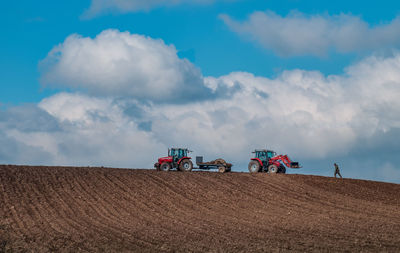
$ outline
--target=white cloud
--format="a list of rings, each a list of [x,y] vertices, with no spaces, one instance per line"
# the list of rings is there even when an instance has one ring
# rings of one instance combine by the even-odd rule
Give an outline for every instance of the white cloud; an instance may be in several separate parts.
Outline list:
[[[111,96],[129,96],[133,98],[150,99],[155,102],[196,100],[210,95],[210,90],[205,87],[200,70],[187,60],[178,58],[175,47],[171,45],[167,45],[162,41],[143,36],[115,30],[105,30],[93,39],[74,34],[70,36],[61,44],[53,48],[47,56],[41,63],[42,76],[41,83],[50,87],[65,87],[76,89],[85,90],[94,95]]]
[[[139,121],[134,121],[124,115],[123,109],[110,99],[106,98],[97,98],[80,94],[60,93],[40,101],[36,110],[42,110],[41,114],[51,115],[52,120],[57,122],[58,127],[51,131],[44,128],[36,128],[29,130],[11,125],[15,113],[10,113],[8,118],[3,118],[4,123],[0,121],[0,130],[6,136],[0,136],[1,147],[6,141],[11,150],[0,150],[0,162],[7,162],[56,165],[98,165],[122,167],[150,167],[154,159],[154,154],[165,152],[166,148],[162,143],[158,143],[153,137],[151,132],[138,130]],[[37,114],[26,116],[25,122],[26,126],[38,119]],[[19,150],[13,154],[13,150]]]
[[[219,0],[145,0],[147,1],[139,0],[92,0],[89,8],[83,15],[84,18],[91,18],[96,16],[102,13],[113,12],[117,12],[124,13],[128,12],[147,11],[154,8],[165,6],[172,6],[182,4],[209,4]],[[233,0],[224,0],[227,1],[235,1]]]
[[[131,167],[151,167],[157,156],[164,155],[168,146],[184,146],[196,151],[195,155],[205,155],[206,159],[214,159],[222,156],[236,165],[246,165],[252,149],[268,146],[281,153],[286,153],[298,160],[318,160],[345,157],[363,147],[364,158],[370,151],[377,162],[382,156],[379,152],[383,146],[388,148],[384,159],[387,164],[395,164],[400,142],[400,99],[400,54],[396,53],[391,56],[371,56],[347,68],[343,74],[326,76],[317,71],[292,70],[283,72],[277,77],[272,79],[243,72],[234,72],[225,76],[200,78],[202,86],[218,99],[205,99],[189,103],[152,103],[160,100],[157,95],[159,86],[168,85],[161,82],[156,85],[144,82],[153,88],[132,94],[129,84],[122,83],[117,85],[113,78],[98,78],[102,71],[83,71],[85,80],[95,80],[88,86],[83,82],[68,82],[71,88],[81,89],[80,93],[60,93],[42,100],[38,105],[25,108],[11,108],[0,112],[0,145],[11,149],[0,149],[0,163],[11,161],[18,163],[42,161],[47,164],[80,165],[97,165]],[[97,54],[107,53],[106,59],[114,59],[120,54],[118,48],[126,46],[122,42],[113,50],[95,50]],[[107,60],[100,64],[102,69],[120,73],[113,60]],[[144,79],[163,75],[154,71],[138,73]],[[181,64],[168,65],[173,73],[181,73]],[[94,43],[97,40],[79,38],[73,42]],[[385,170],[388,175],[398,169],[388,165]],[[167,49],[170,54],[166,59],[181,61]],[[153,58],[153,50],[144,50],[143,57],[149,54]],[[87,47],[79,47],[82,54],[87,55]],[[78,60],[74,59],[70,62],[85,68]],[[71,80],[79,80],[80,75],[74,75]],[[118,92],[111,91],[106,87],[115,87]],[[86,95],[81,87],[85,88],[91,92]],[[29,160],[20,154],[26,153],[30,156]],[[176,87],[188,85],[184,81]],[[64,67],[59,69],[69,69],[66,61]],[[135,35],[124,34],[128,39]],[[109,72],[110,77],[119,75]],[[45,73],[59,73],[54,70]],[[147,97],[145,102],[140,96]],[[235,169],[245,169],[240,166]]]
[[[271,11],[262,12],[256,11],[250,15],[248,19],[243,21],[238,21],[233,19],[229,16],[224,14],[219,16],[231,30],[246,38],[253,40],[265,48],[273,51],[279,55],[284,56],[296,56],[307,55],[324,56],[332,49],[342,53],[366,50],[373,50],[391,47],[398,47],[400,44],[400,18],[396,18],[389,23],[372,26],[360,19],[360,17],[346,14],[334,15],[308,15],[298,12],[291,12],[285,17],[279,15]]]
[[[367,140],[391,130],[400,128],[400,102],[395,95],[400,93],[400,54],[388,58],[370,57],[348,68],[345,74],[326,76],[316,71],[293,70],[284,72],[275,79],[255,76],[249,73],[239,72],[220,77],[207,77],[205,83],[210,89],[226,91],[232,95],[218,99],[186,104],[147,104],[131,98],[95,97],[79,94],[62,93],[43,100],[38,106],[58,121],[63,130],[48,133],[39,131],[26,133],[22,130],[7,130],[8,135],[27,145],[38,146],[56,156],[64,157],[59,161],[68,162],[69,157],[81,157],[76,161],[94,161],[94,157],[101,157],[100,161],[126,165],[130,162],[134,164],[136,158],[149,163],[153,156],[153,150],[163,150],[168,146],[184,146],[189,147],[206,156],[222,155],[237,162],[247,160],[251,149],[267,146],[281,152],[305,159],[320,159],[345,155],[358,146],[361,140]],[[144,152],[135,151],[135,156],[129,155],[137,147]],[[119,158],[113,161],[112,156]]]
[[[206,147],[210,154],[224,153],[232,159],[246,159],[249,150],[267,145],[276,149],[280,152],[286,152],[295,156],[311,159],[345,155],[358,145],[359,139],[367,139],[377,133],[400,127],[400,103],[395,94],[400,94],[400,77],[395,70],[400,70],[400,55],[386,59],[371,57],[348,69],[344,75],[325,76],[320,73],[300,70],[285,71],[276,79],[257,77],[249,73],[237,72],[218,78],[208,77],[205,83],[214,88],[221,86],[231,87],[240,86],[231,98],[183,106],[175,105],[164,105],[153,111],[153,133],[164,143],[170,143],[176,140],[192,143],[199,149]],[[382,71],[393,74],[384,75]]]

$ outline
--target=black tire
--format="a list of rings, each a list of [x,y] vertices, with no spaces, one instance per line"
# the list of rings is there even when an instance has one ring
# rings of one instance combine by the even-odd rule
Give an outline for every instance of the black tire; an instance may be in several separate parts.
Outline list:
[[[268,171],[270,174],[274,174],[278,173],[278,167],[276,165],[272,164],[268,166]]]
[[[223,166],[219,167],[218,166],[218,170],[220,173],[224,173],[227,172],[227,168]]]
[[[155,163],[154,166],[154,168],[158,171],[162,170],[160,168],[160,164],[159,163]]]
[[[278,172],[279,173],[285,174],[286,172],[286,168],[284,166],[280,166],[280,168]]]
[[[167,162],[165,162],[161,164],[160,169],[162,171],[170,171],[171,169],[171,164]]]
[[[258,161],[255,161],[253,160],[249,162],[248,167],[250,173],[256,173],[260,172],[260,167],[261,167]]]
[[[193,164],[191,160],[187,159],[183,159],[180,163],[179,166],[179,170],[183,172],[188,172],[192,171],[193,168]]]

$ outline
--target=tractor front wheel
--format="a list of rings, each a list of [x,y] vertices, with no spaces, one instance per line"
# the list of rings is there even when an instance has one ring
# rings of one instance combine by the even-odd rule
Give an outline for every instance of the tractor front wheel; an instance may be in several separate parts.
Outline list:
[[[160,169],[163,171],[170,171],[171,169],[171,164],[167,162],[165,162],[161,164]]]
[[[179,170],[183,172],[188,172],[192,170],[193,169],[193,165],[192,161],[188,159],[185,159],[181,161],[179,165]]]
[[[250,173],[256,173],[260,171],[260,166],[259,162],[253,160],[249,162],[248,167]]]
[[[271,174],[276,174],[278,171],[278,167],[276,165],[272,164],[273,165],[269,165],[268,168],[268,172]]]

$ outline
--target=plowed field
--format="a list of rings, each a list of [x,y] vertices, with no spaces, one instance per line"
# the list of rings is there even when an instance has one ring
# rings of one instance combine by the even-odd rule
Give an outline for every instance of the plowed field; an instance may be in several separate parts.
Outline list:
[[[400,185],[368,181],[299,175],[270,175],[266,174],[193,172],[189,173],[175,172],[160,172],[152,170],[132,170],[100,168],[0,166],[0,251],[69,252],[104,251],[109,252],[134,251],[138,252],[155,251],[237,252],[266,251],[337,251],[400,252]]]

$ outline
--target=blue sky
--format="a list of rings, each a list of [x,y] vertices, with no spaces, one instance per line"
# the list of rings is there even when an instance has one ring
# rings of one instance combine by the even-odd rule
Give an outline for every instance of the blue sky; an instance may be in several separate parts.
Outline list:
[[[312,70],[316,69],[326,74],[334,74],[342,72],[344,67],[363,56],[358,54],[339,54],[331,53],[329,57],[322,59],[314,57],[279,57],[238,37],[230,31],[218,17],[222,12],[243,20],[254,11],[271,10],[283,16],[294,9],[309,14],[327,13],[331,14],[350,13],[360,17],[372,25],[390,21],[397,16],[400,5],[399,1],[365,1],[361,3],[357,1],[299,1],[295,0],[277,1],[250,1],[222,2],[205,5],[184,4],[176,6],[160,7],[150,10],[124,14],[116,13],[101,15],[91,19],[82,19],[82,14],[90,7],[90,1],[8,1],[0,11],[3,31],[0,43],[1,57],[0,61],[2,89],[0,100],[6,104],[37,102],[51,93],[41,88],[39,82],[38,62],[43,59],[52,47],[61,42],[70,34],[77,33],[86,36],[94,36],[105,29],[112,28],[162,39],[168,44],[174,44],[184,57],[188,58],[199,66],[205,75],[221,75],[236,71],[248,71],[258,75],[271,76],[282,70],[297,68]]]
[[[304,173],[329,175],[332,162],[337,161],[347,168],[351,177],[400,182],[400,169],[398,165],[399,111],[390,95],[400,91],[395,68],[387,70],[387,65],[396,66],[400,44],[398,20],[400,3],[396,1],[311,1],[294,0],[272,1],[241,0],[189,1],[148,1],[147,7],[136,0],[124,0],[122,8],[114,1],[82,1],[8,1],[0,11],[2,30],[0,42],[0,82],[1,130],[0,143],[14,147],[14,152],[0,149],[0,163],[14,163],[104,165],[127,167],[136,166],[146,167],[158,155],[148,154],[153,152],[162,154],[169,145],[192,145],[202,154],[211,155],[218,153],[235,161],[241,169],[245,168],[251,147],[267,144],[279,152],[292,153],[296,159],[305,161]],[[107,128],[117,128],[112,151],[101,146],[111,140],[95,141],[83,149],[81,141],[104,136]],[[145,147],[144,155],[119,157],[118,140],[131,140],[121,146],[127,149],[133,144]],[[191,130],[181,129],[186,141],[164,137],[171,131],[178,131],[173,123],[177,120],[185,120],[195,125]],[[103,49],[113,53],[122,50],[130,55],[126,66],[114,61],[116,56],[108,54],[102,58]],[[249,102],[239,106],[241,99],[260,99],[261,92],[267,98],[258,106]],[[97,120],[89,121],[87,115],[108,118],[112,124],[100,125]],[[218,141],[228,143],[209,148],[212,141],[203,136],[217,136]],[[230,117],[244,118],[239,123],[222,127]],[[55,125],[41,128],[38,119],[48,118]],[[372,95],[375,88],[380,94],[375,103],[365,103]],[[100,79],[98,69],[111,73],[114,66],[121,66],[108,76]],[[110,57],[112,65],[95,65],[105,57]],[[138,43],[147,49],[139,52],[128,43]],[[77,48],[83,53],[72,60],[68,56]],[[169,128],[164,133],[158,125],[167,119]],[[152,66],[135,63],[148,57]],[[376,166],[385,168],[385,176],[375,171]],[[376,76],[384,76],[389,80],[375,81]],[[189,112],[181,115],[170,113],[176,110]],[[110,152],[115,154],[108,159],[102,157]],[[342,114],[329,117],[338,110],[343,110]],[[347,106],[348,94],[354,101]],[[294,119],[301,123],[282,123]],[[169,94],[168,90],[187,91]],[[193,119],[190,113],[205,120]],[[359,93],[353,90],[361,88],[366,90]],[[81,124],[89,124],[84,132]],[[368,85],[360,84],[364,77]],[[382,157],[370,157],[380,152]],[[126,39],[122,32],[130,32]],[[158,52],[154,59],[149,55]],[[88,105],[83,108],[75,108],[79,105]],[[110,41],[116,45],[108,48]],[[167,94],[157,94],[157,89]],[[40,143],[32,143],[37,137]],[[365,171],[358,168],[361,163]],[[123,114],[134,111],[132,115]]]

